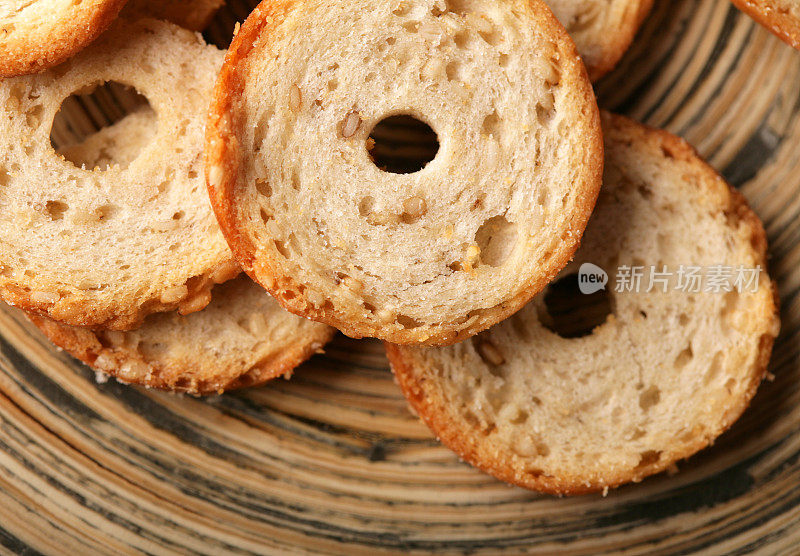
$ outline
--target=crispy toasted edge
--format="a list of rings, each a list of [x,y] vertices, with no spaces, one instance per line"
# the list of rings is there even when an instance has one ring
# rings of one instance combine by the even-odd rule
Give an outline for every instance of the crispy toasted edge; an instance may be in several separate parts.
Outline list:
[[[731,0],[734,5],[751,17],[783,41],[794,48],[800,50],[800,19],[794,17],[788,14],[782,13],[776,8],[771,0]]]
[[[217,82],[207,124],[206,159],[206,174],[210,198],[222,230],[236,258],[249,276],[268,290],[285,309],[295,314],[333,326],[352,338],[373,337],[399,344],[449,345],[470,337],[515,313],[548,284],[573,257],[595,205],[601,187],[603,168],[603,143],[599,112],[593,90],[584,66],[571,39],[552,13],[541,0],[524,0],[524,4],[531,12],[531,17],[539,18],[558,47],[566,71],[562,74],[583,98],[581,110],[587,121],[586,137],[582,145],[585,159],[581,167],[582,173],[581,193],[576,201],[569,235],[560,245],[560,251],[554,254],[549,267],[513,297],[493,307],[480,310],[481,316],[466,327],[450,323],[393,331],[382,325],[350,320],[344,312],[328,308],[319,308],[310,303],[301,292],[300,285],[292,277],[276,275],[276,260],[268,255],[256,260],[257,248],[244,231],[247,226],[241,219],[235,192],[245,186],[238,183],[241,145],[238,140],[246,124],[239,108],[247,76],[246,60],[260,35],[269,36],[285,19],[290,10],[303,4],[303,0],[277,0],[272,2],[262,2],[247,19],[234,39]]]
[[[27,27],[22,35],[5,43],[5,49],[0,42],[0,78],[11,77],[42,72],[67,60],[95,40],[114,20],[128,0],[95,0],[91,2],[83,2],[81,6],[70,8],[68,20],[59,20],[52,25],[36,27],[32,32]],[[52,36],[60,31],[56,37]]]
[[[0,281],[0,298],[7,303],[24,311],[52,319],[67,325],[125,331],[138,328],[149,314],[178,310],[185,314],[202,310],[210,301],[212,288],[216,285],[235,278],[241,270],[234,260],[231,253],[203,274],[189,277],[184,284],[188,289],[188,295],[179,301],[166,303],[155,297],[148,299],[141,303],[123,307],[113,303],[97,305],[92,300],[71,295],[68,303],[36,301],[32,297],[36,292],[22,282],[8,280]],[[152,33],[155,26],[178,30],[183,39],[196,43],[198,35],[169,22],[147,18],[131,21],[119,18],[112,28],[98,42],[97,47],[128,37],[134,32]]]
[[[607,32],[607,39],[599,43],[600,55],[592,60],[584,59],[591,81],[596,82],[614,69],[631,45],[642,24],[652,9],[653,0],[630,0],[631,7],[625,10],[622,17],[618,21],[609,22],[618,32]]]
[[[200,382],[192,380],[191,361],[181,361],[173,365],[165,365],[154,362],[148,362],[138,350],[125,347],[105,347],[95,332],[90,329],[68,326],[38,315],[26,313],[26,317],[54,344],[96,371],[111,375],[123,382],[131,384],[130,378],[120,370],[124,364],[143,363],[150,369],[145,378],[132,383],[151,388],[176,393],[186,393],[199,396],[218,394],[233,390],[261,385],[272,379],[288,375],[298,366],[320,351],[335,335],[335,329],[321,327],[273,357],[260,361],[254,366],[246,369],[231,367],[220,369],[216,378]],[[115,369],[100,369],[95,366],[96,359],[102,355],[115,363]]]
[[[185,314],[199,311],[205,308],[211,300],[211,291],[214,286],[234,278],[240,273],[240,269],[231,261],[225,260],[205,274],[190,278],[185,284],[188,288],[188,295],[178,302],[164,303],[157,299],[152,299],[142,304],[130,307],[126,310],[115,309],[110,306],[97,306],[89,300],[72,300],[67,308],[54,309],[58,303],[38,302],[33,300],[34,291],[14,284],[0,285],[0,295],[3,301],[28,313],[38,315],[71,326],[123,331],[133,330],[141,326],[147,316],[151,314],[178,310]]]
[[[418,370],[413,350],[385,342],[385,348],[394,374],[410,405],[439,439],[467,462],[503,481],[525,488],[555,495],[576,495],[597,492],[632,482],[639,482],[648,476],[668,470],[677,462],[687,458],[710,445],[720,435],[729,429],[747,408],[766,374],[779,322],[779,301],[775,282],[771,281],[772,294],[769,305],[764,307],[764,320],[773,326],[766,326],[759,340],[757,357],[749,375],[749,382],[741,398],[731,405],[721,419],[717,429],[695,438],[676,449],[663,451],[664,456],[658,462],[638,468],[626,469],[611,469],[602,477],[584,477],[577,475],[549,476],[532,476],[514,468],[516,458],[507,456],[502,450],[473,431],[466,431],[451,419],[443,398],[436,387],[427,386],[427,379]],[[767,267],[767,238],[762,223],[739,192],[724,182],[717,172],[706,163],[688,143],[666,131],[648,127],[624,117],[603,112],[603,118],[612,136],[626,138],[630,141],[645,141],[655,148],[664,148],[665,155],[693,164],[704,187],[727,187],[729,206],[726,212],[747,225],[751,234],[750,241],[757,259],[765,271]]]

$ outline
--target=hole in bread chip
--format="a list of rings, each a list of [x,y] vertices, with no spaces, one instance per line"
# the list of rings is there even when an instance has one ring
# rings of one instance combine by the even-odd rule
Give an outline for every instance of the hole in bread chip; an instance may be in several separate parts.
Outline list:
[[[371,196],[367,196],[362,198],[359,204],[359,214],[365,217],[369,215],[373,212],[375,205],[375,198]]]
[[[418,172],[427,166],[438,155],[440,144],[437,134],[429,125],[414,117],[407,115],[397,115],[386,118],[378,123],[371,131],[367,145],[371,158],[378,168],[393,174],[408,174]]]
[[[517,412],[514,418],[511,419],[511,423],[515,425],[522,425],[526,423],[530,417],[529,412],[521,409],[517,409]]]
[[[639,401],[639,405],[644,412],[648,412],[653,407],[659,403],[661,398],[661,392],[659,388],[655,386],[651,386],[640,394]]]
[[[456,61],[452,61],[446,65],[445,70],[446,75],[449,81],[460,81],[462,77],[462,67],[460,63]]]
[[[76,166],[91,170],[104,171],[113,166],[125,168],[138,157],[142,150],[155,136],[157,128],[157,116],[145,97],[131,87],[112,81],[101,85],[80,90],[64,100],[53,121],[50,134],[51,144],[55,151]]]
[[[278,240],[274,240],[275,249],[277,250],[280,255],[289,260],[291,254],[287,245],[285,242]]]
[[[681,369],[687,365],[693,358],[694,356],[692,348],[690,344],[683,350],[678,354],[674,362],[674,367],[677,369]]]
[[[486,194],[483,192],[479,192],[476,197],[470,209],[471,211],[475,211],[483,208],[485,204]]]
[[[536,445],[537,450],[540,457],[547,457],[549,456],[551,452],[549,447],[547,444],[540,442],[539,441]]]
[[[500,137],[502,122],[497,112],[493,110],[493,112],[485,117],[482,128],[484,134],[499,139]]]
[[[730,292],[727,292],[724,296],[724,300],[723,307],[721,311],[721,316],[725,325],[731,325],[734,317],[736,315],[741,296],[738,291],[734,290]]]
[[[709,385],[716,381],[722,372],[724,356],[722,352],[716,352],[709,365],[704,378],[704,384]]]
[[[462,49],[466,48],[470,40],[470,36],[468,31],[464,30],[457,33],[453,38],[454,43],[458,48]]]
[[[401,215],[401,220],[405,223],[411,224],[417,221],[427,213],[427,203],[423,197],[415,196],[405,200],[403,204],[404,211]]]
[[[537,118],[540,124],[547,126],[553,119],[554,115],[554,111],[552,107],[548,107],[542,104],[538,104],[536,108]]]
[[[544,296],[544,306],[545,314],[540,316],[540,322],[548,329],[564,338],[580,338],[592,334],[595,328],[605,323],[612,312],[611,298],[606,289],[588,295],[580,293],[579,286],[579,279],[577,274],[570,274],[549,285]]]
[[[526,466],[523,472],[532,479],[536,479],[543,476],[546,476],[545,471],[540,468],[532,466]]]
[[[503,216],[496,216],[487,220],[476,232],[475,241],[480,251],[480,262],[491,267],[499,267],[505,263],[515,248],[517,241],[517,226],[509,221]]]
[[[246,388],[255,385],[256,382],[260,374],[260,369],[257,367],[253,367],[246,373],[242,375],[236,379],[225,389],[242,388]]]
[[[424,324],[411,317],[404,315],[397,315],[397,322],[402,326],[407,329],[413,329],[418,328]]]
[[[188,377],[182,376],[173,383],[173,387],[177,390],[184,391],[192,389],[193,380]]]
[[[656,463],[661,459],[662,451],[648,450],[640,453],[640,460],[637,466],[637,469],[647,467]]]
[[[646,435],[646,430],[639,427],[635,427],[635,428],[631,430],[628,434],[628,439],[632,441],[638,440],[642,438]]]
[[[78,215],[73,218],[73,222],[79,222],[83,223],[108,221],[118,213],[120,209],[117,205],[111,204],[105,204],[98,207],[91,212]]]
[[[266,179],[257,179],[255,182],[257,192],[261,195],[265,197],[272,197],[272,189],[268,180]]]
[[[63,219],[64,213],[70,208],[65,202],[59,201],[46,201],[45,208],[51,220],[59,220]]]

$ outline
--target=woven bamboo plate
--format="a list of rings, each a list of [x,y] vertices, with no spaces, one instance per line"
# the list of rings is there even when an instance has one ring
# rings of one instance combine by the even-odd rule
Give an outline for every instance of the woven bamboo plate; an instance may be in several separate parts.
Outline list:
[[[712,448],[682,464],[677,475],[655,477],[607,494],[567,499],[540,496],[501,484],[461,463],[410,414],[390,374],[380,343],[338,338],[326,352],[298,370],[291,381],[279,380],[267,387],[201,400],[95,381],[95,374],[55,350],[14,309],[0,308],[0,545],[10,552],[78,554],[109,553],[337,553],[341,554],[426,553],[514,554],[679,553],[800,553],[800,366],[798,358],[800,263],[800,55],[722,0],[662,0],[617,71],[597,86],[602,105],[684,136],[745,195],[764,220],[771,240],[772,272],[780,284],[784,328],[771,362],[774,381],[765,383],[745,417]],[[223,45],[235,21],[247,17],[248,6],[233,0],[206,35]],[[69,108],[75,120],[96,126],[106,112],[79,103]]]

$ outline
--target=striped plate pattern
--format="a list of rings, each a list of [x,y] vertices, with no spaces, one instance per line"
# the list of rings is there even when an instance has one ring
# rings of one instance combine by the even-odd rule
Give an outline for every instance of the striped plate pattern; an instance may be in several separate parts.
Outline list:
[[[200,400],[96,381],[95,374],[58,352],[13,309],[0,307],[0,546],[9,552],[62,554],[189,553],[216,554],[289,553],[383,554],[387,553],[558,554],[750,553],[794,554],[800,543],[800,337],[800,56],[723,0],[660,0],[620,68],[597,85],[601,105],[682,135],[745,194],[766,225],[771,242],[771,269],[781,288],[783,328],[772,362],[773,381],[765,383],[743,419],[713,447],[680,465],[679,474],[658,476],[607,494],[567,499],[540,496],[504,485],[470,468],[437,443],[409,411],[390,374],[380,343],[339,337],[326,351],[298,370],[291,381],[279,380],[266,387]],[[111,92],[99,100],[84,98],[69,107],[58,127],[67,134],[104,119],[98,116],[126,103]],[[248,5],[232,0],[205,36],[224,46],[236,21],[246,18]]]

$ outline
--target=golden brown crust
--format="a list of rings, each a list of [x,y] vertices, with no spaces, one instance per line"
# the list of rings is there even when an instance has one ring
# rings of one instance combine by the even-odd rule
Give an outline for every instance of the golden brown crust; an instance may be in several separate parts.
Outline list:
[[[10,77],[40,72],[59,64],[74,55],[96,39],[112,22],[128,0],[92,0],[74,4],[59,18],[47,18],[46,22],[34,21],[15,21],[12,17],[7,21],[0,21],[0,77]]]
[[[97,333],[88,329],[64,325],[50,319],[32,314],[27,314],[28,319],[44,333],[51,342],[85,364],[100,372],[107,373],[123,382],[176,393],[186,393],[200,396],[218,394],[228,391],[260,385],[275,378],[290,375],[293,370],[322,349],[335,335],[335,329],[319,327],[310,335],[250,367],[232,365],[216,367],[213,376],[201,375],[190,360],[164,362],[154,358],[149,359],[137,349],[122,342],[117,346],[112,346]],[[98,365],[98,358],[103,358],[103,365]],[[145,372],[137,372],[140,368]]]
[[[584,56],[590,78],[594,83],[614,69],[617,64],[631,45],[640,27],[652,8],[653,0],[635,0],[628,1],[618,21],[607,22],[607,28],[601,43],[597,45],[598,52],[590,56]]]
[[[737,7],[768,29],[782,40],[796,49],[800,49],[800,19],[796,16],[783,9],[773,0],[731,0]]]
[[[166,20],[191,30],[202,31],[208,26],[216,13],[225,2],[224,0],[130,0],[123,11],[122,16],[131,19],[149,17]]]
[[[555,495],[578,495],[598,492],[630,483],[640,482],[647,477],[671,469],[674,464],[693,455],[712,444],[717,437],[728,430],[745,411],[767,373],[767,369],[775,339],[773,335],[765,334],[759,340],[759,356],[751,374],[746,395],[737,406],[730,408],[716,431],[707,432],[676,450],[664,452],[658,462],[631,470],[610,470],[601,476],[589,477],[576,475],[548,476],[519,472],[514,465],[509,464],[509,458],[516,459],[495,446],[463,431],[460,427],[455,426],[441,396],[434,390],[426,389],[424,377],[419,376],[412,357],[401,346],[385,343],[386,351],[394,374],[404,394],[414,411],[425,423],[442,443],[458,454],[460,458],[477,468],[505,482],[528,489]]]
[[[241,153],[239,138],[247,124],[239,107],[247,78],[246,59],[257,43],[257,38],[277,29],[290,11],[302,5],[302,0],[281,0],[272,2],[262,2],[247,19],[234,39],[216,84],[214,98],[209,113],[206,144],[206,173],[210,198],[222,230],[237,260],[247,274],[271,293],[283,308],[295,314],[335,327],[346,335],[354,338],[375,337],[401,345],[450,345],[470,337],[517,312],[552,280],[574,255],[599,195],[603,171],[603,144],[599,112],[588,75],[575,47],[556,18],[541,0],[529,0],[526,4],[557,43],[565,69],[562,77],[583,97],[584,113],[588,126],[584,143],[583,182],[574,185],[581,193],[574,212],[571,228],[546,268],[515,296],[493,307],[479,310],[480,318],[473,319],[468,327],[455,323],[442,323],[436,326],[422,326],[412,329],[390,330],[383,326],[367,322],[353,322],[346,313],[334,308],[318,307],[308,301],[303,294],[304,286],[291,278],[277,273],[278,265],[274,255],[265,253],[256,259],[256,247],[245,232],[235,193],[246,185],[239,183]]]
[[[176,310],[185,315],[202,310],[211,300],[210,290],[216,285],[232,279],[241,273],[239,268],[233,261],[223,261],[207,274],[193,277],[186,282],[187,294],[182,301],[174,303],[164,303],[155,298],[141,306],[131,307],[124,311],[112,310],[107,307],[101,307],[86,299],[74,299],[66,303],[62,301],[57,308],[53,303],[34,300],[35,294],[29,287],[7,282],[0,287],[0,295],[5,302],[29,314],[34,314],[70,325],[122,331],[138,328],[146,317],[151,314]]]
[[[386,343],[385,348],[393,371],[402,390],[412,408],[440,440],[470,464],[508,483],[546,493],[560,495],[576,495],[602,491],[632,482],[639,482],[648,476],[670,469],[677,462],[687,458],[710,445],[736,421],[746,409],[766,375],[772,349],[779,325],[779,304],[776,287],[773,281],[771,302],[764,309],[765,322],[772,322],[772,329],[761,335],[758,341],[758,355],[748,376],[748,383],[741,398],[722,415],[716,430],[701,431],[682,445],[666,447],[659,460],[651,464],[628,469],[609,469],[600,475],[587,476],[564,474],[557,476],[538,475],[520,471],[520,466],[514,465],[521,457],[511,454],[482,435],[466,430],[462,423],[455,422],[440,389],[429,383],[425,373],[418,366],[414,350]],[[627,118],[604,112],[602,116],[607,136],[618,141],[636,142],[644,141],[653,148],[662,149],[665,155],[692,165],[700,178],[697,183],[709,188],[711,193],[724,195],[729,205],[725,213],[733,225],[744,224],[748,228],[756,262],[766,271],[767,267],[767,237],[761,221],[750,208],[742,195],[724,182],[717,172],[701,159],[694,149],[683,140],[665,131],[647,127]]]

